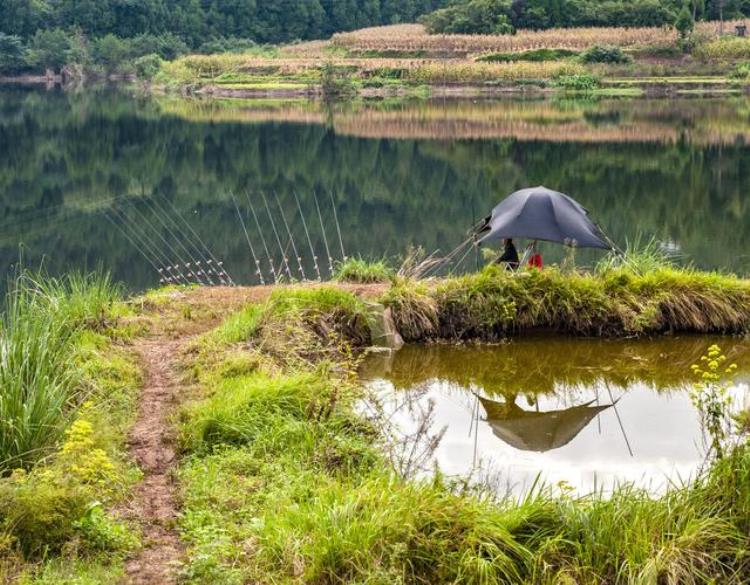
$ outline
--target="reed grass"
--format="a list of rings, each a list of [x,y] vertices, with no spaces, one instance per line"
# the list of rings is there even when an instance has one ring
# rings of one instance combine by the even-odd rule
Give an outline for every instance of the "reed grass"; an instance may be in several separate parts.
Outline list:
[[[395,276],[395,271],[385,260],[373,261],[368,261],[362,258],[350,258],[336,265],[334,275],[334,279],[340,282],[345,282],[365,284],[376,283],[383,283],[391,281]]]
[[[114,301],[118,296],[118,291],[105,274],[80,275],[76,274],[60,279],[22,271],[12,281],[0,322],[0,472],[17,467],[28,468],[45,456],[58,444],[64,431],[88,392],[74,364],[76,338],[84,328],[101,329],[111,315]]]
[[[419,284],[403,285],[388,292],[382,301],[393,309],[395,321],[406,341],[416,341],[438,338],[491,340],[529,330],[546,329],[575,335],[620,336],[670,332],[721,333],[744,332],[750,324],[750,282],[729,275],[701,272],[688,268],[678,268],[643,254],[640,258],[631,255],[631,265],[603,266],[596,272],[564,273],[555,268],[517,273],[511,273],[491,265],[481,272],[447,280],[418,294]],[[430,317],[425,319],[425,308],[430,306]],[[641,273],[638,269],[649,266],[649,270]],[[420,303],[414,301],[421,294]]]

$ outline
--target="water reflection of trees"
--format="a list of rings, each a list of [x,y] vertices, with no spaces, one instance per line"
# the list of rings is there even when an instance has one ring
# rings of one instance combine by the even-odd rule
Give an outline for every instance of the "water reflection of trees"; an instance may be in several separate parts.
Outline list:
[[[680,337],[635,341],[617,341],[573,340],[554,338],[516,340],[496,346],[410,345],[389,356],[373,356],[363,363],[361,375],[365,378],[381,377],[387,379],[398,389],[411,389],[425,386],[431,381],[437,380],[466,389],[473,389],[487,396],[501,396],[514,402],[516,395],[526,395],[533,404],[534,396],[554,394],[561,391],[575,395],[580,388],[604,385],[624,389],[636,383],[647,385],[658,391],[682,388],[694,380],[690,368],[715,340],[702,337]],[[750,342],[736,338],[725,338],[718,341],[732,362],[738,363],[740,376],[750,370]]]
[[[750,210],[742,189],[750,163],[750,152],[742,142],[748,119],[741,103],[733,100],[681,102],[678,109],[666,102],[607,102],[600,104],[532,102],[488,108],[463,103],[443,109],[398,106],[346,113],[352,125],[406,117],[434,124],[437,120],[503,123],[503,115],[526,124],[549,126],[584,123],[589,131],[647,124],[677,139],[634,141],[614,136],[604,142],[531,140],[512,132],[506,137],[467,141],[414,139],[408,124],[399,140],[354,137],[334,119],[333,128],[310,122],[308,109],[298,124],[289,111],[267,123],[249,124],[242,120],[212,121],[212,117],[173,116],[155,101],[103,91],[84,95],[5,90],[0,95],[0,260],[5,266],[17,259],[19,239],[28,245],[26,256],[32,262],[44,255],[51,271],[101,262],[134,286],[154,284],[152,270],[101,216],[115,198],[166,197],[193,222],[210,245],[240,280],[249,281],[252,272],[229,193],[251,188],[277,192],[290,219],[295,215],[294,191],[299,193],[306,216],[314,217],[313,191],[334,194],[347,252],[376,256],[401,254],[409,243],[448,250],[460,241],[465,228],[514,188],[543,183],[571,193],[580,199],[619,242],[640,232],[672,241],[700,265],[745,268],[750,243],[747,226]],[[311,233],[316,250],[324,247],[319,231]],[[296,236],[304,238],[300,221],[291,222]]]

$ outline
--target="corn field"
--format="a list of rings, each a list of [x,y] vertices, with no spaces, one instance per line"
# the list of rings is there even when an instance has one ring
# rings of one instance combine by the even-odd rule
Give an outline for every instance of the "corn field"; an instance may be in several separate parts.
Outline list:
[[[595,45],[612,45],[627,47],[677,43],[678,33],[671,27],[613,28],[560,28],[536,31],[520,30],[514,35],[429,35],[421,24],[404,24],[381,27],[375,27],[334,35],[332,41],[333,46],[352,51],[391,51],[441,53],[452,53],[466,55],[495,51],[509,52],[548,48],[579,50]],[[701,38],[719,37],[720,24],[716,22],[698,22],[694,32]],[[724,22],[724,32],[731,32],[738,22]]]
[[[190,55],[174,62],[173,68],[188,71],[189,75],[204,80],[222,80],[232,81],[241,75],[270,76],[281,78],[295,78],[316,81],[325,65],[332,65],[356,78],[364,79],[381,76],[419,83],[450,83],[500,81],[509,81],[521,79],[548,79],[562,75],[571,75],[583,73],[584,67],[576,63],[556,62],[478,63],[460,59],[433,60],[425,59],[394,59],[374,58],[370,59],[318,58],[261,58],[244,55]]]

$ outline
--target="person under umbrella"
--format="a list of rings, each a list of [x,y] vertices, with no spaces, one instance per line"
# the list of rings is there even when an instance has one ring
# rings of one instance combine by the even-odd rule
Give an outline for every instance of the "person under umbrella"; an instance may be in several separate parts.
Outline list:
[[[517,250],[511,238],[507,238],[503,240],[504,249],[503,252],[495,261],[496,264],[504,264],[508,270],[516,270],[518,267],[520,262]]]
[[[598,226],[589,219],[587,210],[568,195],[539,186],[514,192],[495,207],[476,232],[477,242],[480,246],[499,240],[503,241],[507,251],[512,254],[508,247],[508,242],[512,242],[512,238],[526,238],[534,241],[546,241],[559,243],[571,247],[612,250],[616,248]],[[530,253],[534,253],[533,243],[524,257],[524,265]],[[537,258],[531,266],[540,267],[542,258]]]

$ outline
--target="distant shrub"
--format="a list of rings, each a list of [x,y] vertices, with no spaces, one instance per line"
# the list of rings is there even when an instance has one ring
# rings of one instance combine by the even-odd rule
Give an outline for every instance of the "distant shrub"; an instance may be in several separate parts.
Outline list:
[[[213,39],[200,45],[198,52],[204,54],[233,53],[245,53],[257,48],[258,44],[251,39],[233,37]]]
[[[339,99],[349,97],[356,93],[353,81],[345,68],[338,67],[330,62],[324,65],[321,72],[321,88],[325,99]]]
[[[750,80],[750,62],[743,62],[736,65],[734,70],[730,76],[736,79],[746,80]]]
[[[510,3],[503,0],[471,0],[467,2],[454,4],[424,16],[421,20],[430,33],[461,34],[511,34],[515,31],[508,14]]]
[[[618,64],[631,62],[632,58],[623,52],[621,48],[617,46],[609,46],[595,45],[583,51],[580,55],[580,60],[585,63],[601,63]]]
[[[136,74],[139,78],[147,81],[152,79],[158,72],[161,66],[162,60],[157,54],[152,53],[138,58],[134,61],[134,65]]]
[[[168,60],[173,60],[180,56],[189,53],[189,48],[185,42],[179,37],[170,33],[166,33],[159,35],[145,34],[134,37],[131,39],[122,39],[128,46],[128,50],[131,57],[140,57],[152,54],[158,55],[161,59]]]
[[[71,40],[67,33],[60,29],[38,30],[30,42],[30,47],[27,59],[30,66],[42,69],[48,69],[59,70],[69,62],[69,55],[71,48]]]
[[[578,55],[578,52],[567,49],[560,49],[543,48],[539,49],[516,52],[493,53],[481,56],[476,60],[482,62],[502,62],[525,61],[539,62],[560,60]]]
[[[94,42],[92,52],[95,61],[103,67],[106,72],[113,72],[120,69],[130,56],[130,48],[127,42],[112,34],[108,34]]]
[[[0,32],[0,74],[14,74],[24,70],[27,66],[25,58],[25,49],[22,41],[20,37],[13,35],[8,35]]]
[[[595,76],[588,74],[575,74],[573,75],[562,75],[556,78],[554,81],[555,86],[568,90],[579,91],[589,91],[598,88],[600,84],[599,79]]]

